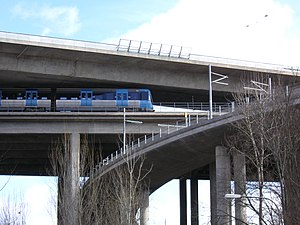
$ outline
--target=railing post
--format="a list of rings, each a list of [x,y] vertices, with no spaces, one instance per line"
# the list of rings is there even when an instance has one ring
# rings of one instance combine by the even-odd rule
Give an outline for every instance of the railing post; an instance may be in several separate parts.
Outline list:
[[[196,122],[198,125],[199,121],[198,114],[196,114]]]
[[[145,140],[146,141],[144,141],[146,145],[147,143],[147,136],[146,135],[144,136]]]
[[[160,132],[159,133],[161,139],[162,136],[162,131],[160,127]]]
[[[154,141],[154,132],[152,132],[152,141]]]
[[[233,100],[231,103],[231,108],[232,106],[231,112],[234,112],[235,110],[235,102]]]
[[[138,147],[140,147],[140,138],[138,138]]]

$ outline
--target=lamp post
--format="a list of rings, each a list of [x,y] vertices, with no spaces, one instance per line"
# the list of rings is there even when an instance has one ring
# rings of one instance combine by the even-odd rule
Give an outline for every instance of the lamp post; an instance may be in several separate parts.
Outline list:
[[[221,74],[213,72],[212,71],[211,64],[208,65],[209,69],[208,73],[209,77],[209,119],[212,119],[213,117],[213,92],[212,87],[214,82],[215,83],[221,85],[228,85],[228,83],[224,82],[220,82],[226,79],[228,79],[228,76]],[[218,78],[214,80],[212,79],[212,75],[214,75],[220,78]]]
[[[141,124],[144,122],[140,121],[130,120],[126,120],[126,109],[124,106],[123,111],[123,150],[125,153],[126,149],[126,122],[131,123],[137,124]]]

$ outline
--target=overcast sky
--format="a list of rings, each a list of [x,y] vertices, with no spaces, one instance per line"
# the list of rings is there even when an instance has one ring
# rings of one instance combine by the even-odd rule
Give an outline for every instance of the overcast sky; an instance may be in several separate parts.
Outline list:
[[[100,0],[87,1],[77,0],[46,0],[42,1],[34,0],[13,1],[1,0],[0,15],[0,30],[4,31],[90,41],[117,43],[120,38],[191,47],[193,53],[197,54],[257,61],[289,65],[299,66],[300,52],[300,0],[148,0],[112,0],[108,1]],[[175,225],[179,224],[178,218],[178,184],[174,182],[164,187],[152,199],[152,206],[153,224],[162,224]],[[23,178],[21,188],[25,193],[25,197],[32,207],[30,215],[30,225],[41,224],[47,225],[52,223],[46,211],[42,206],[48,192],[46,181],[38,182],[28,178],[26,186]],[[202,223],[207,223],[208,197],[208,182],[202,182],[200,186],[200,198],[203,217]],[[15,183],[11,182],[4,190],[20,188],[21,181]]]

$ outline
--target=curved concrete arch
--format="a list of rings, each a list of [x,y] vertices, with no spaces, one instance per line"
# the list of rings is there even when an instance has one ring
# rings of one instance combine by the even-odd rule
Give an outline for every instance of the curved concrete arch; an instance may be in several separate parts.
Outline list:
[[[130,155],[126,155],[127,159],[132,159],[137,156],[146,155],[145,168],[152,168],[151,172],[149,176],[150,182],[151,193],[172,179],[177,178],[195,170],[210,164],[215,161],[215,147],[224,143],[226,131],[228,131],[233,123],[238,121],[244,117],[237,111],[219,117],[186,127],[167,135],[142,145],[138,148],[133,150]],[[120,157],[118,159],[114,159],[114,163],[109,163],[101,168],[97,176],[101,176],[125,162],[124,158]],[[300,104],[300,88],[296,86],[293,93],[293,104],[298,105]]]
[[[225,133],[233,122],[240,120],[242,116],[236,113],[232,113],[224,116],[220,117],[187,127],[162,137],[161,138],[157,137],[152,141],[146,144],[142,144],[139,148],[133,150],[130,154],[123,157],[114,158],[114,162],[103,166],[99,172],[94,175],[100,176],[106,173],[124,163],[125,163],[125,159],[132,159],[137,156],[146,155],[145,168],[152,168],[149,177],[151,181],[150,188],[152,192],[164,184],[172,179],[177,178],[189,172],[207,165],[215,160],[215,146],[221,145],[224,140]]]

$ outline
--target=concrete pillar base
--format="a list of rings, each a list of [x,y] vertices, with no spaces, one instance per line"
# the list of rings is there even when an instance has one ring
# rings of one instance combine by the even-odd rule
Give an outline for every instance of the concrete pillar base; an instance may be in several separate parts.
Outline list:
[[[180,216],[180,225],[187,225],[187,193],[186,180],[187,179],[183,178],[179,180],[180,184]]]

